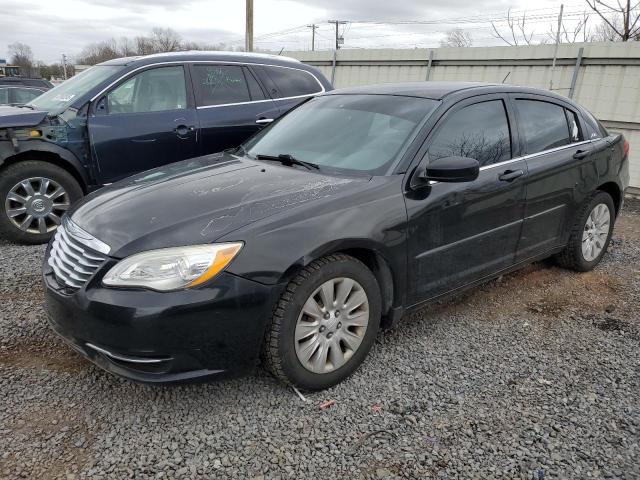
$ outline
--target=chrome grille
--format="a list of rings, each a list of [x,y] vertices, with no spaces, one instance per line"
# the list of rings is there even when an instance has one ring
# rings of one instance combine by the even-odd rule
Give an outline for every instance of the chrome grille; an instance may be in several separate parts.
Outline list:
[[[59,284],[74,289],[79,289],[85,284],[107,257],[103,254],[88,247],[76,239],[66,231],[64,222],[57,229],[49,254],[48,263],[53,270],[55,277]]]

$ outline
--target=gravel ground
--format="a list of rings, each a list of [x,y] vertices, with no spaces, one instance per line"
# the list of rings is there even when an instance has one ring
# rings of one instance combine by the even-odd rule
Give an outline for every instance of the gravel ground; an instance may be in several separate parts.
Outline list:
[[[474,290],[463,297],[416,312],[392,330],[381,333],[367,362],[352,378],[331,390],[307,395],[307,402],[260,370],[246,378],[213,383],[182,386],[150,386],[132,383],[102,372],[69,349],[48,330],[42,308],[42,290],[39,273],[44,247],[23,247],[0,242],[0,472],[1,478],[531,478],[640,478],[640,203],[629,202],[617,224],[609,254],[595,271],[584,274],[571,273],[542,262]],[[325,410],[319,407],[327,399],[336,402]]]

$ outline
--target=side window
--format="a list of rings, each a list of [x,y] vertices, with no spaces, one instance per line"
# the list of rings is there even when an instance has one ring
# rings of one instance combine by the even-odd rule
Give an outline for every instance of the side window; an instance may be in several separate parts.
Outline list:
[[[9,103],[9,89],[7,88],[0,88],[0,105]]]
[[[318,82],[313,75],[305,71],[291,68],[277,67],[268,66],[263,68],[278,88],[280,97],[290,97],[316,94],[322,91],[322,87]]]
[[[37,97],[43,93],[42,91],[32,88],[15,88],[14,91],[14,102],[20,104],[25,104]]]
[[[246,102],[251,100],[247,83],[241,66],[217,65],[195,65],[193,68],[193,77],[194,85],[198,106],[207,106]]]
[[[521,133],[524,137],[526,146],[526,153],[531,154],[554,148],[571,143],[569,127],[564,107],[544,101],[519,99],[515,101],[517,109]]]
[[[244,68],[244,72],[247,83],[249,89],[251,100],[255,101],[256,100],[262,100],[266,98],[262,89],[253,74],[248,68]]]
[[[581,132],[580,125],[576,113],[570,110],[565,109],[569,130],[571,142],[578,142],[584,140],[584,137]]]
[[[447,118],[432,141],[427,152],[431,161],[440,158],[451,156],[458,156],[474,158],[483,166],[511,159],[511,147],[510,134],[507,116],[503,100],[493,100],[467,106],[457,111]]]
[[[108,110],[109,114],[150,112],[187,109],[186,86],[183,66],[172,66],[170,67],[163,67],[147,70],[129,79],[117,87],[107,95]]]

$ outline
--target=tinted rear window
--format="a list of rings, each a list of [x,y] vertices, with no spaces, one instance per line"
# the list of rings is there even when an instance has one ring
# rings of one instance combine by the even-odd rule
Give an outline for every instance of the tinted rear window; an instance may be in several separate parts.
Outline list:
[[[518,99],[516,103],[521,134],[524,136],[526,144],[526,154],[532,154],[569,144],[571,142],[569,128],[564,107],[551,103],[542,101]]]
[[[290,97],[316,94],[322,91],[322,87],[313,75],[306,71],[290,68],[266,66],[264,69],[269,77],[275,84],[278,90],[279,97]]]

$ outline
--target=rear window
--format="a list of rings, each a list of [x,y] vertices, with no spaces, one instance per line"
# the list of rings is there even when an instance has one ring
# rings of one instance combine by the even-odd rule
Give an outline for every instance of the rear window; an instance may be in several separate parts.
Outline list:
[[[279,98],[311,95],[322,92],[323,88],[314,76],[310,72],[292,68],[265,66],[264,70],[268,76],[273,82],[277,88]]]

